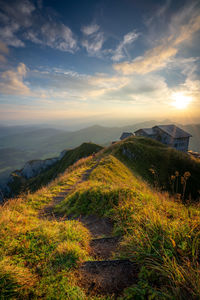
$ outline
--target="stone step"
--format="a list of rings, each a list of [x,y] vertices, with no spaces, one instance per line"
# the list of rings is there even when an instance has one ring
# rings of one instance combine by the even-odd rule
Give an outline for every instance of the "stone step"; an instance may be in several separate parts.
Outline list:
[[[80,268],[81,278],[81,285],[86,289],[87,293],[92,295],[99,294],[111,294],[120,295],[125,288],[130,286],[137,282],[138,268],[136,264],[127,259],[125,260],[114,260],[94,261],[90,261],[84,262]]]

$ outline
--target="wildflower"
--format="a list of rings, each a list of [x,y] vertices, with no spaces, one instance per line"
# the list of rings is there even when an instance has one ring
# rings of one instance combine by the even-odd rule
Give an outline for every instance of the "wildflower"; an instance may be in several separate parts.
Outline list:
[[[184,178],[187,180],[191,175],[192,174],[188,171],[184,173]]]
[[[152,168],[150,168],[149,171],[153,174],[155,174],[155,170]]]

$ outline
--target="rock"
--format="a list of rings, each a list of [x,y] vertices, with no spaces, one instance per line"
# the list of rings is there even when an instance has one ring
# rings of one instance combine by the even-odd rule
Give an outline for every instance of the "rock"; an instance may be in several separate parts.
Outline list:
[[[59,161],[63,158],[67,151],[68,150],[63,150],[58,157],[51,158],[43,160],[36,160],[28,161],[21,170],[17,170],[11,173],[7,179],[0,187],[0,202],[3,202],[5,196],[7,198],[12,196],[12,192],[10,186],[14,180],[14,177],[20,177],[25,179],[29,179],[38,175],[45,170],[53,165],[58,161]]]

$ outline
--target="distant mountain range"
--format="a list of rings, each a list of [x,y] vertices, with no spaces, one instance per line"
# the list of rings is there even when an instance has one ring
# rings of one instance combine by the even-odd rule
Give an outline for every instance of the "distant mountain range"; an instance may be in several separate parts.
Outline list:
[[[22,168],[25,163],[29,160],[36,159],[44,159],[56,156],[64,149],[70,149],[78,146],[84,142],[91,142],[102,145],[109,145],[114,140],[118,140],[122,132],[127,131],[133,132],[140,128],[151,127],[157,124],[159,123],[154,120],[135,124],[121,127],[107,127],[96,125],[75,131],[71,132],[53,128],[41,128],[38,126],[12,126],[8,127],[4,126],[0,126],[0,182],[11,172],[16,169]],[[200,124],[195,124],[183,125],[177,124],[182,128],[192,134],[189,148],[194,151],[200,152]],[[161,124],[168,124],[173,122],[165,119],[163,122],[158,122]]]

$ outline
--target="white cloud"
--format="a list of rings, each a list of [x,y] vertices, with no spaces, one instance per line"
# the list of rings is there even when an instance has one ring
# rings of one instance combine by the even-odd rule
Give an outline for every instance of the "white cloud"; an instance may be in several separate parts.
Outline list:
[[[111,60],[118,61],[123,58],[124,58],[126,50],[126,46],[131,44],[138,38],[139,34],[134,29],[133,31],[128,33],[125,35],[124,35],[123,39],[119,44],[115,51],[113,51],[114,53]]]
[[[61,51],[73,52],[78,49],[77,48],[77,43],[70,28],[61,23],[50,23],[50,22],[43,25],[42,24],[40,31],[36,30],[36,31],[31,30],[27,32],[25,36],[26,38],[34,43],[45,45],[55,49],[57,49]]]
[[[102,32],[100,32],[96,34],[91,38],[93,39],[83,39],[82,44],[83,47],[85,47],[89,55],[94,56],[98,56],[100,55],[100,51],[102,48],[103,43],[104,41],[104,37]]]
[[[42,14],[37,10],[35,6],[31,1],[25,0],[13,1],[12,5],[0,0],[1,7],[3,12],[0,16],[2,25],[0,28],[0,33],[2,41],[8,45],[15,47],[24,47],[24,40],[29,40],[34,43],[48,46],[52,48],[57,49],[61,51],[73,52],[77,50],[77,42],[70,28],[60,22],[57,22],[53,16],[49,15]],[[37,6],[41,7],[41,1],[39,1]]]
[[[86,49],[87,53],[91,56],[95,56],[100,57],[102,53],[101,52],[103,44],[105,40],[104,35],[102,31],[100,31],[100,27],[96,24],[92,24],[81,28],[84,36],[82,42],[82,46]]]
[[[88,35],[90,35],[98,31],[99,29],[99,25],[95,24],[90,24],[92,25],[84,26],[82,27],[81,30],[83,33],[83,34]]]
[[[30,95],[30,90],[28,86],[24,83],[24,79],[26,75],[27,71],[25,64],[21,63],[20,63],[16,69],[17,70],[9,70],[2,73],[0,77],[1,80],[0,85],[0,91],[2,94],[9,95],[21,95],[26,96]]]
[[[150,104],[151,103],[166,103],[169,98],[170,91],[163,77],[153,75],[151,76],[147,75],[123,76],[118,75],[110,76],[106,74],[96,74],[92,76],[64,70],[54,70],[42,72],[37,70],[33,71],[31,75],[38,80],[38,84],[33,88],[36,90],[42,90],[42,88],[48,99],[55,99],[55,101],[63,100],[76,102],[79,101],[92,101],[100,103],[107,101],[111,102],[116,101],[120,103],[124,103],[133,102],[137,104],[142,103]],[[46,85],[43,84],[44,81]]]

